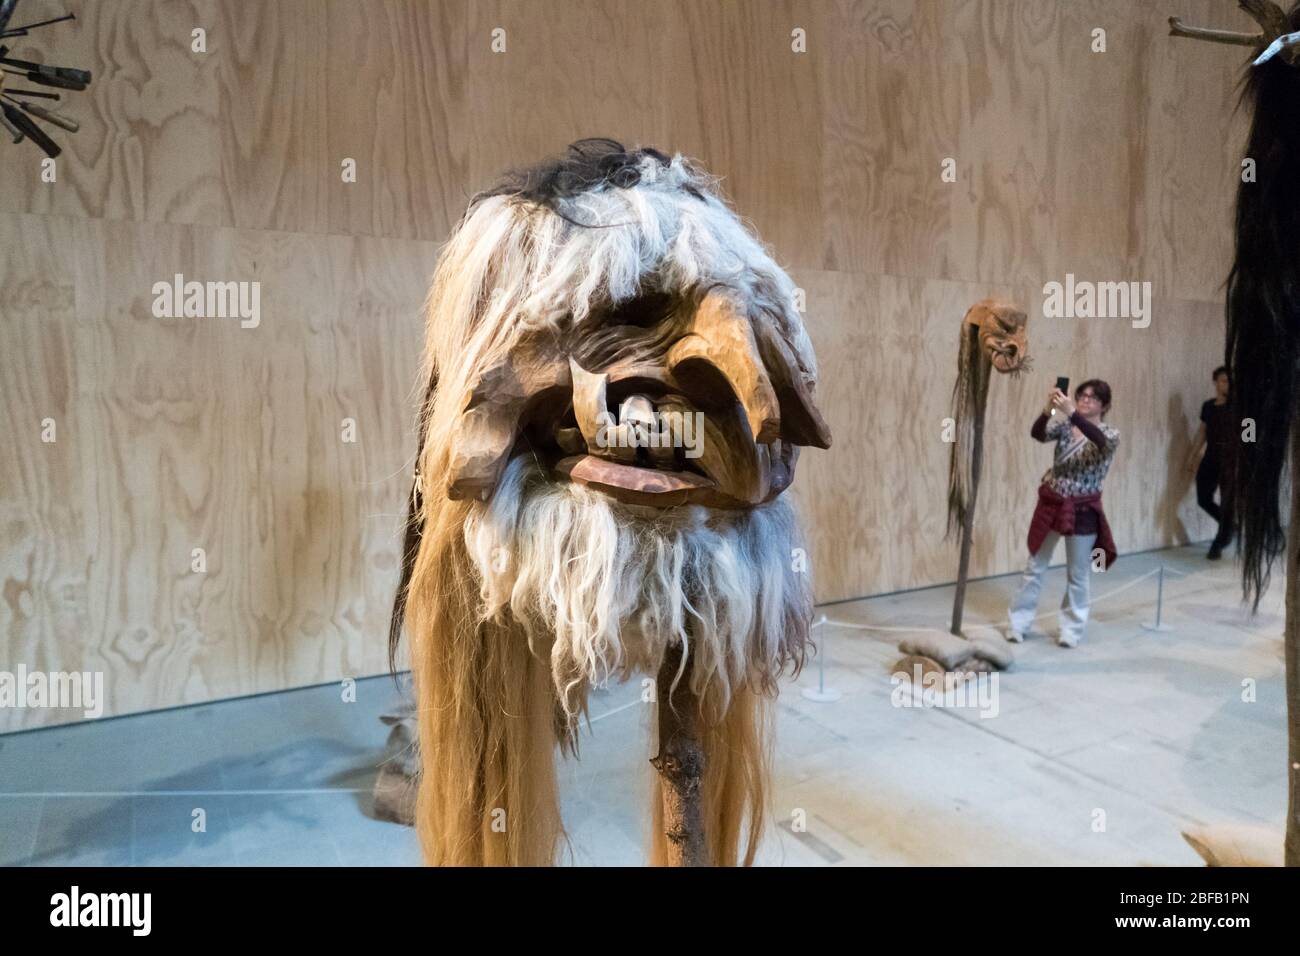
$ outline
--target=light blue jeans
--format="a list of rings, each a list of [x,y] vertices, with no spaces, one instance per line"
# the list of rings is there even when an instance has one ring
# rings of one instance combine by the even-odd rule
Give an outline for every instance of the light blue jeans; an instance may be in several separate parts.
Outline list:
[[[1067,587],[1062,599],[1058,616],[1060,638],[1063,643],[1076,644],[1083,637],[1089,614],[1089,598],[1092,552],[1096,539],[1096,534],[1066,536]],[[1029,557],[1019,588],[1010,605],[1009,618],[1011,629],[1021,634],[1029,630],[1035,617],[1042,584],[1042,576],[1049,566],[1052,554],[1061,535],[1049,531],[1037,553]]]

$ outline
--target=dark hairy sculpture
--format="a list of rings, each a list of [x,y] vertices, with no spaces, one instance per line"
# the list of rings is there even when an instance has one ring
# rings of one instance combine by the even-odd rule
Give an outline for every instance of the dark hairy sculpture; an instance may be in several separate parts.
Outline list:
[[[1288,811],[1285,844],[1285,865],[1300,866],[1300,563],[1295,535],[1287,542],[1280,504],[1287,462],[1290,457],[1290,518],[1293,528],[1300,509],[1300,438],[1296,410],[1300,366],[1300,142],[1300,2],[1286,12],[1270,0],[1239,0],[1239,6],[1261,26],[1258,35],[1186,26],[1176,17],[1170,19],[1171,35],[1252,47],[1255,58],[1244,87],[1243,102],[1251,107],[1252,123],[1245,156],[1255,162],[1255,177],[1243,177],[1237,191],[1234,258],[1226,289],[1226,363],[1230,369],[1232,416],[1244,428],[1254,424],[1254,440],[1234,442],[1226,466],[1236,472],[1235,518],[1241,537],[1244,597],[1257,609],[1277,557],[1286,552],[1287,580],[1285,659],[1288,724]]]

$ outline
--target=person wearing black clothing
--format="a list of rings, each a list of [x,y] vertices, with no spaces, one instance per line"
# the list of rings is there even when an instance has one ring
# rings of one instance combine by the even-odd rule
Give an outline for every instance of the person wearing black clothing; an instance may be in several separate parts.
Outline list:
[[[1233,534],[1233,482],[1229,466],[1231,445],[1237,436],[1228,401],[1230,381],[1227,367],[1218,367],[1212,375],[1217,395],[1202,405],[1200,416],[1201,423],[1187,461],[1188,471],[1195,474],[1198,505],[1218,523],[1218,531],[1206,556],[1210,560],[1219,560],[1225,547],[1231,542]],[[1219,491],[1219,502],[1215,503],[1215,490]],[[1198,466],[1196,461],[1204,450]]]

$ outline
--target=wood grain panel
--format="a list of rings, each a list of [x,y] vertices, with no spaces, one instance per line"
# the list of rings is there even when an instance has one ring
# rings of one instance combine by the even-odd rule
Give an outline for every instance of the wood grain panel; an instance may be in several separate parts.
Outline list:
[[[471,4],[465,40],[470,80],[469,186],[463,199],[496,179],[505,169],[532,163],[583,137],[608,136],[630,145],[667,146],[676,123],[668,119],[664,94],[668,73],[666,27],[669,10],[663,2],[620,4],[588,0],[550,5],[544,9],[526,0],[488,0]],[[505,44],[504,51],[494,47],[494,37]]]
[[[28,306],[6,322],[15,354],[27,354],[51,371],[75,372],[76,392],[57,446],[32,447],[33,415],[69,402],[17,381],[10,404],[24,416],[8,422],[27,474],[5,485],[6,539],[24,545],[6,563],[6,589],[17,596],[6,612],[4,660],[30,662],[32,646],[45,646],[66,667],[105,671],[111,713],[264,691],[384,670],[384,627],[397,568],[399,511],[407,489],[413,410],[410,399],[422,324],[418,307],[436,251],[431,243],[101,221],[71,232],[63,219],[58,251],[5,275],[3,292]],[[242,329],[237,318],[154,318],[151,286],[180,272],[188,279],[261,282],[261,322]],[[22,613],[26,591],[77,596],[63,618],[78,623],[75,642],[54,631],[52,617]],[[38,217],[3,217],[27,247],[46,221]],[[58,712],[0,711],[8,729],[59,716]],[[59,520],[52,543],[22,521]],[[207,572],[192,571],[192,549],[205,549]],[[43,310],[72,312],[75,278],[75,317],[48,321]],[[68,580],[30,580],[40,567]],[[344,419],[355,422],[355,442],[344,441]],[[46,500],[62,488],[67,506]],[[56,562],[43,549],[68,548]]]
[[[818,97],[822,107],[822,216],[825,241],[816,268],[838,271],[947,276],[970,270],[973,252],[952,233],[952,204],[968,186],[941,182],[942,159],[958,156],[961,98],[950,94],[950,68],[943,59],[943,9],[935,5],[893,0],[869,4],[836,4],[817,7]]]
[[[1164,296],[1220,302],[1231,259],[1232,213],[1248,131],[1249,113],[1236,108],[1246,66],[1243,59],[1227,47],[1181,39],[1149,46],[1151,107],[1147,114],[1147,152],[1143,169],[1143,200],[1137,211],[1145,270]],[[1185,18],[1244,31],[1257,29],[1249,17],[1231,5],[1205,1],[1187,6]],[[1145,15],[1159,21],[1158,11],[1151,9]]]
[[[76,273],[69,254],[74,236],[68,220],[0,215],[0,303],[0,447],[0,543],[0,668],[12,672],[20,662],[33,670],[61,669],[80,659],[86,647],[84,543],[81,533],[85,507],[80,492],[81,463],[76,446],[86,427],[78,399],[86,369],[78,360],[75,302]],[[0,709],[0,731],[60,717],[48,711]],[[47,418],[54,421],[53,443],[41,440]]]
[[[1030,312],[1034,371],[994,382],[972,573],[983,576],[1020,567],[1033,490],[1050,456],[1026,432],[1056,374],[1109,379],[1124,440],[1106,494],[1121,551],[1208,537],[1180,464],[1222,349],[1221,283],[1230,259],[1230,212],[1245,131],[1232,110],[1243,57],[1236,50],[1166,38],[1165,16],[1245,28],[1230,3],[1182,0],[1178,10],[1116,0],[743,0],[736,2],[581,0],[231,0],[24,1],[33,17],[74,10],[79,22],[14,47],[95,70],[96,82],[68,105],[84,129],[67,137],[57,184],[40,183],[38,152],[5,144],[0,191],[0,440],[16,452],[0,460],[0,664],[105,670],[114,714],[380,672],[409,462],[422,301],[438,248],[471,196],[509,166],[531,162],[581,136],[606,135],[699,157],[808,294],[808,324],[823,364],[821,404],[837,435],[833,451],[803,455],[797,485],[823,601],[943,582],[955,575],[956,547],[943,539],[948,447],[943,441],[962,313],[975,299],[1011,295]],[[1116,320],[1044,319],[1042,285],[1069,272],[1082,279],[1152,281],[1157,307],[1148,330]],[[242,330],[234,320],[154,319],[150,287],[179,271],[189,279],[262,282],[262,325]],[[0,712],[0,731],[69,719],[58,712]],[[39,443],[39,421],[58,419],[58,443]],[[358,160],[358,182],[340,181],[342,158]],[[207,573],[189,570],[193,547],[207,549]],[[208,53],[191,53],[190,33],[207,29]],[[1090,51],[1093,28],[1107,29],[1107,53]],[[943,158],[956,159],[958,182],[940,180]],[[793,29],[806,30],[807,54],[790,50]],[[357,443],[341,441],[342,419],[356,420]],[[490,49],[496,27],[506,30],[506,53]]]
[[[770,244],[781,250],[785,261],[794,266],[821,267],[824,261],[821,217],[811,212],[825,209],[830,199],[823,191],[822,122],[817,76],[828,64],[826,37],[818,26],[818,5],[785,2],[705,5],[682,0],[659,8],[666,19],[659,25],[669,39],[662,63],[666,86],[663,102],[668,111],[673,149],[703,158],[711,169],[724,177],[723,190]],[[792,31],[798,28],[806,32],[808,53],[792,52]]]
[[[442,240],[462,213],[472,179],[468,167],[473,136],[467,104],[470,90],[468,0],[386,0],[382,3],[331,2],[327,7],[322,39],[325,61],[309,63],[309,79],[327,92],[318,126],[326,132],[323,155],[308,157],[307,162],[319,167],[326,230],[337,233]],[[343,184],[339,167],[344,156],[358,160],[357,183]],[[283,228],[302,229],[290,207],[282,211]],[[338,69],[336,64],[353,64],[355,69]]]

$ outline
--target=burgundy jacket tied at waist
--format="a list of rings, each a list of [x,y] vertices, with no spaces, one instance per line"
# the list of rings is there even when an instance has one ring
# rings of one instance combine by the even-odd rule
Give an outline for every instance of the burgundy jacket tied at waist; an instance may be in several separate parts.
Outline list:
[[[1036,554],[1050,531],[1054,531],[1063,536],[1073,535],[1076,507],[1081,506],[1088,507],[1097,514],[1098,532],[1096,543],[1104,552],[1106,570],[1112,565],[1118,556],[1109,526],[1101,504],[1101,493],[1067,497],[1060,495],[1045,483],[1038,488],[1038,502],[1031,521],[1028,536],[1028,544],[1030,555]]]

